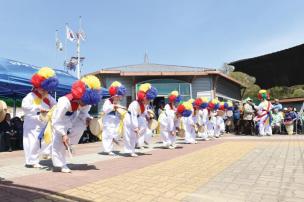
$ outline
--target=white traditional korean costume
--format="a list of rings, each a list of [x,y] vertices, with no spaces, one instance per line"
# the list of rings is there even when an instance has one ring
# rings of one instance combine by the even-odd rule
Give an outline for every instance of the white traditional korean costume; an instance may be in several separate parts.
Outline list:
[[[26,165],[34,165],[39,163],[39,156],[41,151],[46,154],[50,154],[50,146],[46,145],[42,140],[42,147],[40,150],[40,143],[38,137],[41,131],[46,127],[46,123],[40,119],[40,115],[39,114],[41,109],[50,110],[52,106],[56,105],[56,100],[50,95],[48,95],[49,105],[42,100],[33,92],[30,92],[22,101],[22,108],[24,112],[23,138],[23,145],[25,156]]]
[[[195,128],[196,120],[197,117],[192,114],[191,116],[187,117],[182,117],[182,121],[184,126],[185,134],[185,141],[186,143],[190,143],[192,144],[196,142],[195,138],[196,138]]]
[[[147,122],[146,118],[147,114],[147,108],[145,105],[144,110],[142,113],[141,108],[139,102],[135,100],[135,101],[131,102],[131,103],[128,108],[128,113],[126,113],[124,120],[124,127],[123,131],[124,135],[124,151],[125,153],[134,154],[135,152],[135,146],[140,136],[145,135],[147,126]],[[139,134],[138,134],[134,131],[135,127],[139,129]]]
[[[106,99],[103,106],[103,111],[105,114],[103,118],[103,124],[102,141],[104,152],[108,152],[106,153],[112,152],[113,148],[113,139],[118,140],[119,138],[119,131],[120,121],[121,117],[119,113],[114,110],[114,104],[109,100],[111,99]]]
[[[62,141],[62,136],[68,134],[70,144],[78,144],[79,141],[83,133],[87,126],[86,123],[86,118],[90,118],[89,111],[92,105],[79,106],[77,110],[73,111],[70,100],[66,96],[62,96],[64,97],[59,98],[58,102],[52,116],[52,132],[53,136],[52,155],[52,159],[54,167],[62,167],[66,166],[66,148]]]
[[[175,112],[172,110],[165,110],[160,114],[158,119],[159,125],[160,134],[163,144],[165,147],[174,146],[176,141],[176,136],[171,134],[173,133],[171,132],[176,132],[176,127],[179,127],[179,123],[177,119],[176,120]]]

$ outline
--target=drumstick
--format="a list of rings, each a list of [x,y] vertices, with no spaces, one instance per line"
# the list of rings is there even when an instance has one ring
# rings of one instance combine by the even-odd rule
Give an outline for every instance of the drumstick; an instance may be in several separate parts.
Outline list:
[[[69,155],[70,158],[74,157],[73,156],[71,150],[70,145],[68,145],[67,148]]]

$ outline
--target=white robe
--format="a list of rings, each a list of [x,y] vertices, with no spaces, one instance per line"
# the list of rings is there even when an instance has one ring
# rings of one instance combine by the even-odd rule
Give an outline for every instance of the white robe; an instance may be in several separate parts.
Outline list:
[[[197,120],[199,125],[202,127],[203,127],[203,132],[198,132],[198,136],[205,140],[208,139],[207,127],[208,119],[208,110],[206,109],[202,109],[200,110],[199,111],[198,116],[198,120]]]
[[[124,152],[127,153],[135,153],[135,147],[136,143],[140,137],[141,136],[145,134],[147,126],[146,115],[147,117],[147,106],[145,106],[145,110],[142,114],[138,101],[135,100],[130,104],[128,108],[128,112],[125,116],[124,121],[124,127],[123,131],[124,135]],[[139,136],[135,133],[134,129],[136,128],[140,129],[139,130]]]
[[[215,135],[214,131],[215,133],[216,122],[216,111],[210,111],[210,115],[209,119],[207,123],[207,129],[208,137],[213,138]]]
[[[269,114],[268,115],[267,110],[271,111],[272,107],[272,106],[271,102],[268,109],[268,105],[269,101],[265,100],[261,102],[257,108],[258,108],[258,116],[255,117],[255,119],[259,128],[259,134],[263,136],[266,135],[272,135],[272,128],[271,126]]]
[[[171,132],[176,132],[176,127],[179,127],[177,119],[175,117],[175,112],[172,110],[165,110],[160,114],[158,119],[160,130],[160,134],[163,144],[165,147],[172,146],[175,144],[176,140],[176,136],[171,135]]]
[[[216,116],[216,122],[215,126],[214,131],[215,136],[218,137],[225,131],[225,124],[223,118],[220,116]]]
[[[75,111],[73,113],[69,99],[65,96],[64,96],[59,99],[56,108],[53,113],[52,120],[53,146],[52,144],[52,159],[54,167],[62,167],[66,165],[66,149],[62,141],[62,136],[67,134],[69,130],[68,138],[69,137],[70,144],[78,144],[79,141],[83,133],[86,128],[86,119],[90,117],[89,112],[91,105],[87,105],[79,108]],[[67,113],[73,114],[68,116]]]
[[[108,99],[106,100],[105,101],[103,107],[103,111],[105,114],[105,116],[103,118],[103,124],[102,141],[104,152],[112,152],[113,148],[113,139],[118,140],[119,136],[118,132],[120,122],[120,118],[121,118],[118,112],[114,111],[114,104]]]
[[[42,140],[42,147],[40,150],[40,144],[38,138],[41,131],[47,124],[41,120],[39,114],[41,108],[48,110],[56,104],[56,100],[50,95],[47,96],[50,101],[50,106],[43,102],[42,100],[40,104],[34,102],[34,100],[39,98],[32,92],[28,94],[23,98],[22,103],[22,108],[24,113],[23,136],[23,143],[25,158],[26,165],[33,165],[39,163],[39,159],[40,151],[46,154],[50,154],[50,146],[45,144]]]
[[[192,115],[188,117],[182,117],[182,121],[184,125],[185,133],[185,142],[188,143],[195,143],[195,141],[196,135],[194,126],[196,122],[196,117]]]

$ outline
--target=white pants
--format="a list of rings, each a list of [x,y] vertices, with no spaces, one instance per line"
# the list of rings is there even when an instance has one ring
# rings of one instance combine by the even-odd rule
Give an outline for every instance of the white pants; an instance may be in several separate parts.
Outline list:
[[[190,130],[191,131],[185,131],[185,142],[188,143],[195,143],[195,141],[196,135],[194,131]]]
[[[25,155],[25,159],[26,165],[31,165],[38,164],[39,162],[40,147],[40,143],[38,137],[41,130],[42,129],[37,127],[35,128],[29,128],[25,125],[24,124],[23,137],[23,146]]]
[[[62,137],[61,134],[60,134],[53,132],[52,152],[52,158],[53,166],[56,167],[62,167],[66,165],[66,148],[62,141]],[[74,145],[78,143],[86,127],[85,123],[78,121],[74,123],[72,127],[69,136],[68,134],[70,144]]]
[[[160,130],[160,132],[161,138],[163,142],[163,146],[167,147],[171,145],[174,145],[176,141],[176,136],[172,136],[170,133],[170,132],[164,130]]]
[[[260,121],[259,126],[259,134],[263,136],[268,135],[272,135],[272,129],[271,125],[267,124],[264,124],[263,121]]]
[[[149,144],[151,143],[152,139],[152,134],[153,134],[151,130],[148,128],[146,128],[143,133],[138,139],[137,143],[139,147],[143,146],[145,143],[145,142]]]
[[[124,124],[124,133],[123,131],[124,137],[124,152],[127,153],[135,153],[135,147],[137,140],[137,135],[134,131],[134,129],[131,124],[130,117],[130,115],[128,114],[125,115]]]
[[[48,144],[46,144],[42,139],[41,144],[41,153],[44,155],[51,155],[52,145],[52,143]]]
[[[119,137],[117,128],[105,127],[104,128],[104,129],[102,133],[102,141],[104,152],[112,152],[114,146],[113,145],[113,139],[118,140],[118,136]],[[119,125],[116,126],[119,127]]]
[[[200,137],[204,140],[208,139],[208,136],[207,129],[206,125],[204,125],[200,127],[203,127],[203,132],[198,132],[198,137]]]

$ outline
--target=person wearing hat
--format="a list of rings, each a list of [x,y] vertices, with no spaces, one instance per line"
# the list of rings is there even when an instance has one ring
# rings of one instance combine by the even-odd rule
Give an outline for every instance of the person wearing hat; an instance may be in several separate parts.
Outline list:
[[[272,105],[270,101],[268,101],[269,97],[269,93],[265,90],[259,90],[258,97],[261,101],[257,108],[258,109],[257,114],[257,116],[253,119],[257,122],[259,133],[260,136],[271,135],[272,135],[271,120],[272,119],[271,114]]]
[[[56,103],[56,100],[47,92],[51,92],[55,90],[59,83],[54,70],[48,67],[42,67],[37,73],[32,76],[31,81],[33,87],[32,91],[23,98],[21,106],[23,110],[24,114],[23,137],[23,146],[24,150],[26,167],[41,168],[42,167],[39,163],[40,147],[40,143],[38,137],[40,133],[44,128],[46,126],[46,122],[42,119],[42,115],[47,113]],[[46,154],[50,154],[50,146],[43,144],[42,150]]]
[[[216,118],[218,107],[219,109],[219,103],[218,99],[211,99],[208,104],[209,118],[207,126],[207,130],[208,136],[209,138],[213,139],[215,138],[217,134],[215,130],[216,129],[217,117]]]
[[[79,141],[84,131],[89,124],[91,117],[89,114],[89,111],[92,105],[96,105],[101,99],[101,87],[99,79],[95,76],[89,75],[73,83],[70,93],[58,99],[58,102],[52,114],[51,118],[52,136],[52,160],[55,172],[58,168],[62,173],[69,173],[72,171],[67,167],[66,156],[66,150],[71,153],[71,145],[78,144]]]
[[[167,111],[170,110],[176,111],[176,108],[179,103],[180,101],[181,103],[181,96],[180,96],[178,91],[172,91],[168,96],[168,103],[166,104],[164,109]]]
[[[185,143],[188,144],[197,144],[196,137],[196,133],[195,129],[197,122],[198,107],[195,105],[194,104],[195,99],[191,99],[184,103],[185,106],[189,105],[192,106],[192,109],[189,107],[192,112],[193,113],[189,116],[183,116],[181,119],[185,132]]]
[[[254,124],[253,120],[256,107],[252,101],[252,100],[249,96],[245,101],[244,105],[243,106],[243,115],[244,131],[245,135],[253,135],[254,128]]]
[[[118,112],[117,110],[122,109],[122,106],[120,106],[120,102],[123,97],[126,93],[126,89],[120,82],[116,81],[114,81],[110,86],[108,90],[111,97],[110,98],[105,100],[102,110],[105,115],[104,114],[103,120],[103,124],[102,141],[104,152],[110,155],[116,155],[112,152],[113,148],[113,141],[117,142],[120,135],[119,133],[118,126],[119,126],[122,119],[123,119],[123,115]]]
[[[194,102],[194,108],[198,108],[197,118],[198,132],[198,137],[202,138],[202,140],[209,140],[207,130],[207,122],[209,121],[208,114],[209,113],[207,108],[209,100],[207,98],[203,97],[198,97],[200,98],[196,98]]]
[[[193,107],[191,103],[187,102],[183,102],[177,106],[176,111],[171,110],[165,111],[160,115],[158,120],[159,122],[159,127],[161,139],[165,148],[172,149],[176,148],[176,133],[178,129],[180,133],[182,131],[180,130],[185,130],[184,128],[184,124],[182,124],[181,119],[183,117],[190,117],[193,112]]]
[[[129,107],[128,108],[128,113],[125,114],[124,123],[124,128],[123,132],[124,136],[124,152],[132,157],[134,157],[138,156],[135,152],[135,146],[138,141],[138,138],[146,133],[147,123],[148,125],[146,117],[148,116],[147,110],[148,111],[149,104],[157,95],[157,89],[152,86],[152,85],[148,83],[145,83],[140,85],[139,90],[137,94],[137,99],[130,103]]]

